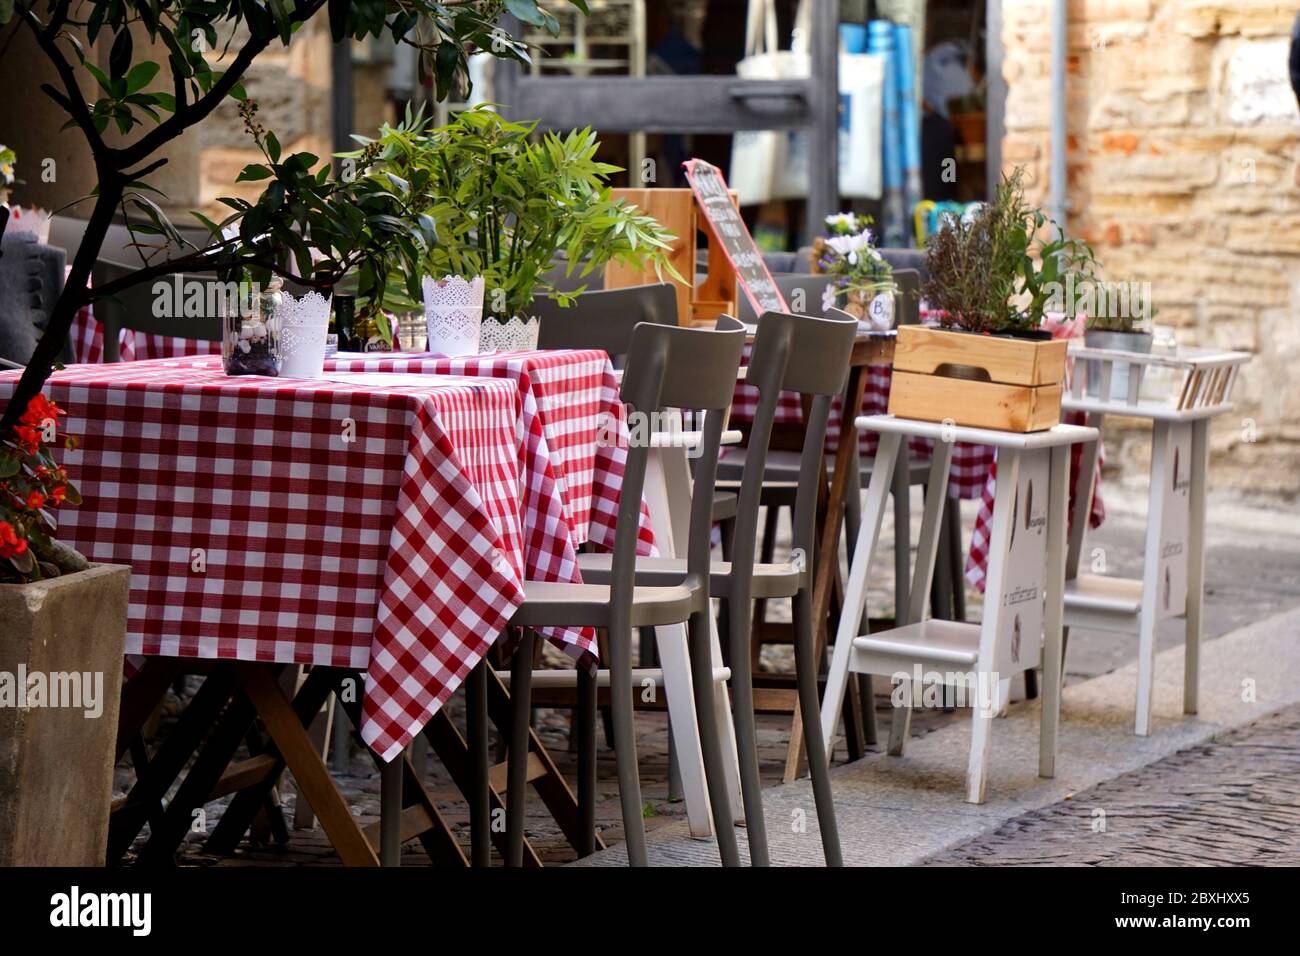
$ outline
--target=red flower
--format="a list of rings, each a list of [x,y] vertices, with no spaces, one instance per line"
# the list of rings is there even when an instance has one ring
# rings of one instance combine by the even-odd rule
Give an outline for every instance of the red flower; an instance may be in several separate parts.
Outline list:
[[[8,558],[24,554],[27,550],[29,544],[25,539],[18,536],[13,526],[8,522],[0,520],[0,558]]]
[[[50,496],[56,504],[60,504],[64,501],[66,494],[66,489],[64,485],[59,485],[50,490]]]
[[[34,491],[29,494],[26,503],[27,507],[31,510],[38,510],[45,506],[45,496],[39,492]]]

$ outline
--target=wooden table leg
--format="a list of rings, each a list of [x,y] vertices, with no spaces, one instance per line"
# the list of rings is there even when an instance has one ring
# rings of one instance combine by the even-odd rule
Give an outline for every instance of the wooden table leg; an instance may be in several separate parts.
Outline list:
[[[303,723],[279,687],[267,664],[239,662],[236,666],[239,683],[261,717],[274,744],[298,783],[300,794],[307,798],[344,864],[350,866],[378,866],[379,860],[330,776]]]
[[[110,817],[107,860],[109,866],[117,862],[130,846],[155,808],[180,774],[235,690],[234,676],[229,665],[219,665],[206,679],[156,753],[143,774],[138,772],[136,782],[124,801]]]
[[[164,698],[167,690],[180,672],[182,662],[177,658],[164,658],[148,657],[141,669],[124,684],[119,712],[118,730],[115,755],[115,762],[120,761],[155,709]]]
[[[853,467],[857,457],[854,453],[858,439],[855,419],[860,412],[867,382],[867,365],[859,364],[851,367],[841,412],[841,426],[823,524],[819,540],[813,588],[813,604],[812,613],[817,638],[816,659],[821,658],[825,645],[825,635],[831,600],[832,584],[838,569],[838,546],[846,493],[851,485],[857,491],[860,487],[860,476]],[[796,703],[791,729],[783,780],[790,783],[797,775],[803,752],[802,720]]]

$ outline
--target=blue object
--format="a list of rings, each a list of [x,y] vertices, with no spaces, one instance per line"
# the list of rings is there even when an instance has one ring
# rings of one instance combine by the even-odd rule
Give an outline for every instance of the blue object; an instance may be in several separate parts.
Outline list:
[[[903,190],[903,160],[899,121],[899,93],[895,51],[894,24],[885,20],[874,20],[869,24],[868,52],[883,55],[885,59],[882,104],[882,233],[883,245],[894,247],[905,247],[909,245]]]
[[[839,25],[840,41],[844,52],[852,54],[868,53],[868,30],[865,24],[844,23]]]
[[[922,198],[919,119],[918,114],[911,27],[903,24],[894,24],[893,29],[894,48],[892,62],[897,85],[900,147],[901,155],[904,220],[910,220],[910,215]]]

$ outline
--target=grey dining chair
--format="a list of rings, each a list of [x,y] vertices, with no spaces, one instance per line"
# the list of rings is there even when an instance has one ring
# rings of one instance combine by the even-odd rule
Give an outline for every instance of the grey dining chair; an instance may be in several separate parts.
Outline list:
[[[544,349],[601,349],[620,362],[628,354],[635,327],[641,323],[678,325],[676,294],[671,283],[658,283],[649,285],[583,292],[567,307],[546,295],[534,296],[532,313],[540,318],[538,347]]]
[[[798,692],[824,854],[829,866],[843,864],[827,767],[813,765],[814,754],[825,755],[825,744],[814,712],[820,707],[811,598],[817,493],[823,467],[823,446],[832,400],[844,390],[857,328],[856,319],[833,309],[825,319],[771,312],[760,317],[745,380],[758,389],[759,399],[750,434],[750,466],[741,483],[739,503],[727,561],[711,563],[709,593],[726,601],[735,725],[751,863],[762,867],[769,862],[757,753],[750,652],[753,600],[792,598]],[[793,517],[793,550],[786,561],[755,561],[758,518],[764,482],[764,462],[781,391],[791,391],[812,400],[804,431]],[[688,564],[680,558],[642,558],[637,561],[637,583],[659,586],[682,577]],[[608,555],[592,554],[579,557],[584,580],[609,581],[611,565]]]
[[[183,306],[191,281],[203,284],[203,307],[197,315],[182,307],[170,309],[162,316],[155,315],[156,296],[154,290],[156,282],[163,282],[175,289],[176,278],[172,276],[137,284],[94,302],[94,315],[103,328],[105,362],[119,361],[119,332],[126,329],[161,335],[218,342],[222,334],[219,310],[207,307],[218,302],[220,290],[213,290],[218,280],[210,273],[188,273],[181,277],[183,296],[177,306]],[[161,261],[168,255],[180,255],[192,250],[173,245],[170,250],[154,247],[164,242],[160,237],[141,234],[135,237],[123,223],[113,223],[109,228],[92,273],[93,286],[102,288],[140,269],[144,265],[143,255],[150,263]],[[64,216],[54,216],[51,222],[50,244],[67,250],[69,257],[74,256],[81,243],[86,227],[86,221]],[[209,240],[205,230],[183,229],[180,234],[201,249]],[[136,243],[146,246],[142,251]]]
[[[634,726],[631,645],[633,628],[686,623],[688,627],[694,694],[710,803],[722,862],[730,867],[740,863],[713,700],[713,669],[709,637],[711,502],[724,415],[731,402],[745,338],[744,326],[725,315],[711,331],[641,322],[633,331],[621,394],[631,416],[653,415],[667,408],[699,409],[706,415],[690,515],[685,574],[661,586],[639,586],[635,580],[641,502],[649,450],[643,443],[629,446],[618,509],[609,578],[606,584],[525,582],[525,598],[510,624],[524,629],[511,666],[512,723],[507,775],[507,864],[518,865],[522,858],[523,808],[527,778],[527,735],[531,694],[533,628],[583,626],[606,630],[609,650],[608,673],[618,779],[629,864],[646,866],[647,856]],[[579,806],[583,830],[594,830],[596,682],[588,671],[579,671],[580,717],[583,729],[579,748]]]

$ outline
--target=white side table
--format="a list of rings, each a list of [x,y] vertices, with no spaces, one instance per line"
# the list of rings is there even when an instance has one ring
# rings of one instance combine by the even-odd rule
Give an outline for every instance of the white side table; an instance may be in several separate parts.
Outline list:
[[[1096,429],[1062,424],[1045,431],[1022,434],[875,415],[857,418],[857,428],[879,432],[881,437],[851,566],[822,708],[822,728],[828,743],[837,726],[849,673],[889,675],[904,693],[891,721],[890,754],[902,755],[917,691],[923,684],[953,686],[974,705],[973,731],[967,778],[967,801],[984,802],[991,721],[1007,701],[1011,675],[1044,663],[1039,772],[1044,778],[1054,776],[1059,710],[1070,447],[1097,438]],[[872,556],[876,549],[894,467],[902,442],[913,435],[936,441],[928,488],[947,489],[954,441],[965,441],[998,447],[998,473],[989,551],[988,585],[981,624],[926,619],[926,605],[933,577],[945,494],[927,495],[907,608],[896,609],[899,626],[877,634],[860,634]]]
[[[1108,413],[1152,421],[1151,477],[1142,579],[1138,580],[1079,572],[1098,452],[1097,440],[1090,441],[1083,450],[1067,552],[1064,626],[1130,633],[1139,637],[1135,734],[1145,737],[1150,731],[1157,622],[1169,617],[1185,617],[1184,713],[1197,713],[1204,570],[1204,542],[1209,419],[1231,409],[1230,396],[1240,368],[1250,357],[1248,353],[1182,349],[1172,354],[1146,354],[1072,346],[1073,370],[1062,408],[1087,413],[1087,424],[1100,432]],[[1091,566],[1095,572],[1104,567],[1104,555],[1095,556]]]

